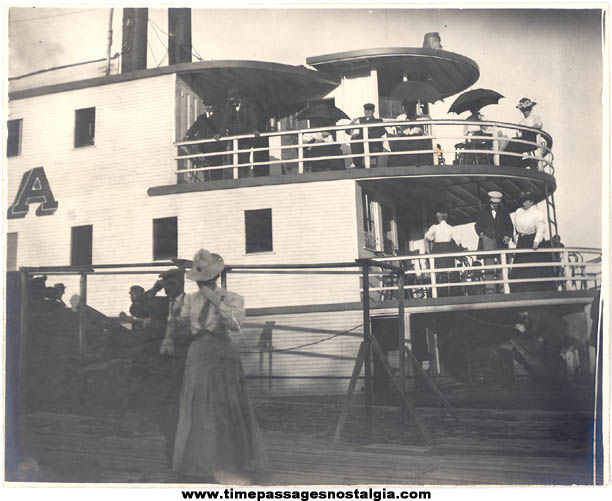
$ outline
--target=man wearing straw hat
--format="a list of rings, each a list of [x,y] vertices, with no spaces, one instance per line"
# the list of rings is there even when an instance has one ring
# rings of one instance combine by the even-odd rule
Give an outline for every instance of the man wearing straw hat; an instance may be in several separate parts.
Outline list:
[[[488,191],[489,203],[481,209],[475,224],[475,230],[479,237],[478,250],[495,250],[507,248],[508,244],[513,237],[514,229],[510,216],[506,208],[502,204],[502,193],[498,191]],[[493,255],[486,255],[484,259],[485,266],[496,264],[497,258]],[[491,270],[486,270],[485,275],[485,281],[493,281],[495,277],[495,272]],[[496,292],[496,288],[494,284],[487,284],[485,287],[487,293],[492,293]]]

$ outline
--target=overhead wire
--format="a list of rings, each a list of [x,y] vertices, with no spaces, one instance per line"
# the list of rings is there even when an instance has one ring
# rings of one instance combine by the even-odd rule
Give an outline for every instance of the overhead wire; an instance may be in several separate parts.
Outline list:
[[[34,21],[44,19],[74,15],[82,13],[91,11],[93,9],[85,9],[74,12],[71,12],[59,14],[29,18],[10,20],[10,23],[18,23]]]
[[[169,38],[170,36],[167,32],[162,29],[156,22],[150,19],[149,18],[149,22],[152,23],[152,26],[156,26],[162,33],[163,34]],[[203,59],[199,54],[197,50],[192,46],[190,52],[192,56],[195,56],[198,60],[203,61]],[[179,42],[177,42],[179,46],[186,50],[190,50],[187,47]]]

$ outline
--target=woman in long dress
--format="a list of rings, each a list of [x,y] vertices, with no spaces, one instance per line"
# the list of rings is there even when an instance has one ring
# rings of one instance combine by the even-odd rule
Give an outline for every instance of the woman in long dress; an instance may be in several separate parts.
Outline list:
[[[245,378],[238,351],[229,338],[228,331],[238,331],[245,317],[244,300],[241,296],[216,285],[224,264],[220,256],[201,249],[196,254],[187,278],[198,282],[198,292],[187,295],[179,311],[172,312],[169,320],[171,331],[176,332],[188,325],[192,341],[188,351],[180,398],[179,416],[173,456],[173,470],[187,478],[214,480],[221,483],[245,483],[249,475],[265,465],[266,457],[260,432],[248,397]]]
[[[516,245],[517,249],[531,249],[536,250],[544,239],[545,229],[545,223],[544,216],[535,204],[534,196],[531,192],[521,193],[521,201],[522,207],[519,207],[515,213],[514,221]],[[515,267],[509,276],[513,279],[520,279],[541,278],[545,276],[542,267]],[[512,292],[541,290],[547,287],[546,283],[531,282],[515,283],[511,285]],[[519,253],[515,254],[512,265],[528,263],[536,263],[542,261],[541,256],[537,253]]]
[[[453,232],[453,227],[447,223],[448,211],[442,207],[437,209],[435,214],[438,224],[432,225],[425,234],[425,239],[431,243],[431,254],[441,254],[457,252],[458,248]],[[434,259],[435,268],[455,268],[455,257],[440,257]],[[436,280],[437,284],[441,284],[455,281],[456,276],[454,272],[441,272],[436,274]],[[438,296],[447,296],[451,295],[451,289],[448,287],[438,287]]]

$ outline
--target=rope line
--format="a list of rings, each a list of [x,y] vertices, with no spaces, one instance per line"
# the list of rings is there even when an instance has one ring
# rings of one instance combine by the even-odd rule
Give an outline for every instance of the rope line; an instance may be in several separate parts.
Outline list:
[[[260,350],[250,351],[240,351],[241,354],[266,353],[282,352],[287,351],[296,350],[302,348],[319,344],[339,336],[347,334],[362,326],[364,324],[360,324],[347,330],[317,341],[300,345],[287,348],[261,351]]]
[[[170,38],[170,35],[166,32],[158,25],[153,20],[149,19],[149,22],[160,30],[163,34],[169,38]],[[190,52],[192,56],[195,56],[198,60],[203,61],[203,59],[192,45]],[[188,48],[184,45],[176,41],[175,37],[172,37],[179,46],[186,50],[188,50]]]

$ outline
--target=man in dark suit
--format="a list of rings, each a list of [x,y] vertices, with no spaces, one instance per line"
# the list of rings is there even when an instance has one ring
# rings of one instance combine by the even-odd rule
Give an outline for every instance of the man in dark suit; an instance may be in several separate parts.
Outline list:
[[[358,124],[383,123],[382,119],[374,117],[375,105],[371,103],[367,103],[363,105],[364,111],[364,116],[354,119],[350,124]],[[370,127],[368,130],[368,140],[380,138],[385,135],[386,131],[385,127]],[[369,149],[370,153],[379,153],[383,151],[383,145],[382,141],[369,141]],[[364,153],[364,143],[360,142],[355,142],[351,144],[351,150],[352,154],[357,155]],[[351,134],[352,140],[357,141],[364,139],[363,128],[353,130]],[[353,162],[356,168],[364,168],[364,157],[354,157]],[[387,156],[380,155],[372,158],[377,158],[377,165],[382,167],[386,165]]]
[[[204,104],[204,113],[200,115],[187,132],[185,137],[185,141],[205,139],[212,139],[220,132],[221,122],[221,117],[213,104]],[[200,153],[213,153],[225,151],[225,143],[218,141],[214,141],[190,146],[189,149],[191,154]],[[223,154],[218,155],[210,156],[194,159],[194,163],[197,167],[212,166],[222,166]],[[204,172],[204,180],[209,181],[222,179],[222,169],[215,169]]]
[[[501,204],[502,198],[502,193],[495,191],[488,192],[489,199],[489,203],[480,210],[475,226],[475,230],[479,237],[478,250],[494,250],[507,248],[509,242],[513,235],[514,229],[512,221],[506,208]],[[493,256],[485,256],[484,261],[485,265],[491,265],[496,264],[497,258]],[[494,280],[495,276],[495,272],[488,269],[485,273],[485,281]],[[488,284],[485,292],[490,293],[496,292],[495,284]]]
[[[234,135],[253,134],[256,138],[244,138],[238,140],[238,150],[247,150],[255,146],[256,140],[260,137],[259,126],[259,117],[255,105],[244,97],[237,88],[232,88],[228,91],[226,104],[224,110],[219,132],[216,137],[218,140],[221,135]],[[238,163],[242,164],[246,164],[250,162],[250,151],[244,151],[238,154]],[[254,167],[254,176],[267,175],[269,170],[269,166],[258,166]],[[241,167],[239,170],[239,177],[248,177],[249,173],[249,167]]]

